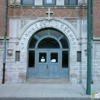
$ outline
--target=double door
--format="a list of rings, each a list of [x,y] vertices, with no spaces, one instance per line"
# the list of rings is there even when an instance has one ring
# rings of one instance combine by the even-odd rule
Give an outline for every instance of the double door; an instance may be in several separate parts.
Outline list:
[[[37,52],[37,56],[36,54],[37,58],[37,66],[36,64],[37,68],[37,72],[38,78],[59,78],[59,74],[60,66],[61,63],[59,62],[61,61],[60,58],[60,54],[59,50],[52,50],[48,49],[50,50],[38,50]]]

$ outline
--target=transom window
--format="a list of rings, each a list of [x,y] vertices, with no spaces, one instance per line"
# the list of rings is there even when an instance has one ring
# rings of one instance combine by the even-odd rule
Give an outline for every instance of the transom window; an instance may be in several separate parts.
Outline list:
[[[21,0],[22,5],[34,5],[34,0]]]
[[[56,5],[56,0],[44,0],[44,5]]]
[[[56,48],[60,48],[59,44],[58,43],[55,39],[51,38],[46,38],[41,41],[40,42],[38,46],[38,48],[44,48],[42,49],[47,48],[51,49]]]
[[[36,33],[38,34],[33,35],[30,41],[29,46],[30,49],[35,48],[42,48],[40,49],[45,48],[50,48],[48,49],[56,48],[60,48],[60,46],[58,42],[57,41],[57,40],[53,39],[55,38],[58,39],[59,39],[59,40],[61,44],[63,49],[68,49],[69,47],[68,46],[68,42],[64,35],[63,34],[62,35],[60,31],[53,29],[43,29],[45,30],[41,30]],[[41,39],[42,38],[43,38],[39,43],[37,47],[36,46],[37,41]],[[50,38],[52,37],[50,36],[54,37],[54,38]],[[44,38],[45,37],[47,38]]]
[[[65,0],[65,5],[78,5],[78,0]]]

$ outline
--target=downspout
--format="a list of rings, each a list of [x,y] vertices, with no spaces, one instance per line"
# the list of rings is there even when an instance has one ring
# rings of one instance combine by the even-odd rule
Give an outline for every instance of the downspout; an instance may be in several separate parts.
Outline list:
[[[92,57],[91,62],[91,84],[93,84],[93,0],[91,0],[91,53]]]
[[[87,0],[87,80],[86,93],[87,95],[91,95],[91,58],[92,60],[91,55],[91,0]]]
[[[7,23],[8,9],[8,0],[5,0],[5,7],[4,20],[4,44],[3,57],[3,70],[2,83],[3,85],[5,82],[5,72],[6,58],[6,42],[7,28]]]

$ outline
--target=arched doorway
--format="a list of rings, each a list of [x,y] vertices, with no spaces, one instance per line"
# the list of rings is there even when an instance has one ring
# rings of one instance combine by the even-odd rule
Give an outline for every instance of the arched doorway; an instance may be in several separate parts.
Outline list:
[[[69,44],[67,39],[65,35],[59,31],[54,29],[50,29],[52,28],[48,29],[44,29],[37,32],[32,36],[29,42],[29,50],[27,51],[29,51],[28,55],[29,53],[28,70],[28,76],[26,77],[31,78],[69,78]]]

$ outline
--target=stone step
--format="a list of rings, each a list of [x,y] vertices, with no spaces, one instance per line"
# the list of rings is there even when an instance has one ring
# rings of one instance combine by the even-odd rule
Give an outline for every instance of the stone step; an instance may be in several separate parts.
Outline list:
[[[32,84],[37,83],[44,83],[48,84],[47,83],[49,84],[52,83],[50,84],[57,83],[61,84],[59,83],[63,84],[61,83],[67,84],[65,83],[69,84],[70,82],[70,80],[68,79],[27,79],[27,83],[30,84],[34,83]]]
[[[62,98],[63,97],[57,98],[14,98],[10,97],[12,98],[0,98],[0,100],[93,100],[90,98],[79,98],[77,97],[73,98],[72,97],[70,98],[71,97],[66,98],[68,97]],[[100,100],[100,99],[96,99],[96,100]]]

